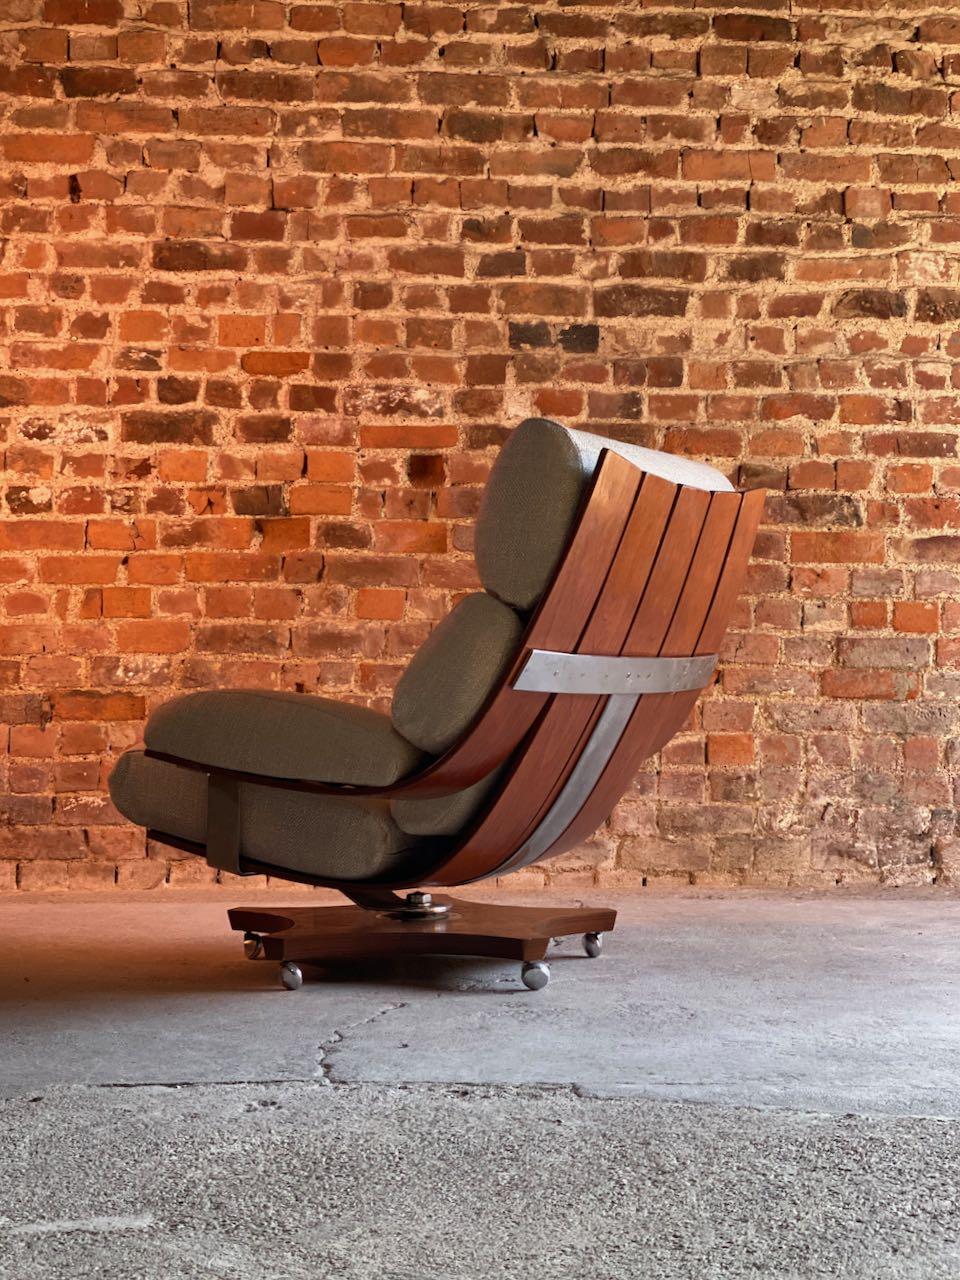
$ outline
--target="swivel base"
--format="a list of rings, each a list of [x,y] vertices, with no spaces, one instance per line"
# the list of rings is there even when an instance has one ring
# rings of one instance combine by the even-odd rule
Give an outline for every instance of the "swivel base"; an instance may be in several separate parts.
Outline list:
[[[602,934],[615,928],[616,911],[603,908],[561,909],[474,903],[454,898],[412,894],[400,908],[373,909],[356,905],[331,907],[235,908],[228,911],[231,928],[244,933],[244,950],[249,958],[279,963],[281,984],[292,991],[303,983],[302,964],[324,964],[331,961],[428,954],[470,955],[518,960],[522,963],[521,979],[530,990],[539,990],[550,981],[550,969],[544,959],[552,940],[582,934],[585,954],[593,959],[600,955]]]

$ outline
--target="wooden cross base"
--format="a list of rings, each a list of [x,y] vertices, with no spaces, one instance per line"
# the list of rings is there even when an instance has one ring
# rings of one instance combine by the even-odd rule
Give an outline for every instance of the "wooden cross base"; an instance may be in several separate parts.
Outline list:
[[[525,984],[535,987],[545,985],[550,972],[542,962],[552,939],[578,933],[586,936],[587,955],[599,955],[599,935],[615,928],[616,911],[603,908],[560,909],[475,903],[436,894],[432,900],[433,906],[449,906],[448,914],[419,918],[402,916],[402,900],[384,908],[357,905],[325,907],[298,906],[274,910],[266,908],[232,908],[228,913],[231,928],[245,933],[245,949],[249,958],[280,961],[282,984],[292,989],[302,984],[299,963],[323,963],[335,960],[430,954],[473,955],[517,960],[525,963]],[[543,981],[527,982],[527,966],[541,975]]]

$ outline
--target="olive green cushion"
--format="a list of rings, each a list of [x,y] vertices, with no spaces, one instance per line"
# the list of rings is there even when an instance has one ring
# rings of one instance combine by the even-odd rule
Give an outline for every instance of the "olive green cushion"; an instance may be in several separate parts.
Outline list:
[[[165,702],[150,716],[144,735],[148,749],[204,764],[275,777],[335,783],[389,785],[414,770],[423,762],[423,754],[395,730],[386,716],[372,710],[336,700],[294,693],[253,690],[199,691]]]
[[[426,798],[414,798],[398,799],[391,802],[391,812],[398,826],[404,831],[413,835],[432,836],[455,835],[463,831],[492,794],[503,771],[498,769],[469,788],[445,796]]]
[[[547,419],[528,419],[513,431],[502,448],[488,480],[476,526],[475,553],[479,574],[486,590],[521,611],[532,609],[546,590],[573,531],[576,518],[604,447],[621,455],[643,471],[677,483],[708,490],[731,490],[733,486],[721,473],[708,465],[589,433],[571,430]]]
[[[517,653],[524,626],[514,611],[493,597],[481,592],[466,597],[437,625],[414,656],[396,688],[391,711],[394,726],[405,739],[428,752],[439,755],[470,727],[495,685]]]
[[[430,845],[402,832],[393,820],[386,801],[330,797],[244,783],[239,786],[241,856],[316,877],[357,881],[399,871],[416,862]],[[207,774],[150,758],[141,751],[129,751],[120,757],[109,779],[110,796],[118,810],[134,823],[173,836],[205,845],[207,814]]]

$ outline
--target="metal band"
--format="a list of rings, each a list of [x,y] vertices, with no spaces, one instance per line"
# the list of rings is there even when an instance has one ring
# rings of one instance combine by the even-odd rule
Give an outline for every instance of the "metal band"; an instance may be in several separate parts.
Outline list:
[[[613,656],[557,652],[533,649],[513,684],[516,690],[537,692],[599,695],[633,695],[681,692],[706,687],[717,661],[717,654],[687,657],[647,657]]]
[[[609,698],[586,746],[556,799],[541,823],[516,853],[496,869],[496,875],[534,863],[558,840],[573,821],[592,792],[618,744],[638,701],[638,696],[620,695]]]
[[[516,852],[495,870],[499,875],[534,863],[561,838],[593,791],[617,747],[642,694],[679,692],[701,689],[707,684],[717,661],[717,654],[678,658],[642,658],[563,653],[533,650],[513,685],[517,690],[609,696],[588,742],[562,788],[540,824]]]

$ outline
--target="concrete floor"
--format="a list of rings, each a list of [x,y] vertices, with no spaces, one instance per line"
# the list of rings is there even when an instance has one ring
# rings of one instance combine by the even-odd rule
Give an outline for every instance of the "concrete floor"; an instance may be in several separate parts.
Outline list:
[[[0,1278],[14,1280],[53,1278],[343,1277],[347,1280],[498,1280],[745,1277],[934,1280],[960,1272],[960,900],[940,891],[829,895],[698,894],[626,898],[602,959],[589,962],[572,939],[554,953],[551,986],[535,994],[519,985],[517,966],[496,961],[420,960],[317,975],[295,994],[276,986],[274,965],[246,962],[225,922],[225,900],[0,901]]]

